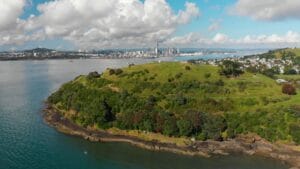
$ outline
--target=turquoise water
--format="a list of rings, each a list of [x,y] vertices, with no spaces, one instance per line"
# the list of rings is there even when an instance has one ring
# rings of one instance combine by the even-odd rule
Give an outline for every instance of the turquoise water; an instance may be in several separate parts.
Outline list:
[[[91,71],[102,71],[109,67],[118,67],[125,66],[129,63],[142,63],[152,61],[150,60],[139,60],[80,60],[68,61],[70,60],[34,61],[0,62],[0,169],[284,169],[289,168],[280,162],[260,157],[251,157],[243,155],[235,155],[224,157],[216,157],[208,159],[197,157],[189,157],[168,153],[161,153],[148,151],[125,144],[113,143],[92,143],[82,139],[62,134],[44,124],[42,117],[43,102],[51,92],[55,91],[60,85],[74,78],[80,74],[86,74]]]

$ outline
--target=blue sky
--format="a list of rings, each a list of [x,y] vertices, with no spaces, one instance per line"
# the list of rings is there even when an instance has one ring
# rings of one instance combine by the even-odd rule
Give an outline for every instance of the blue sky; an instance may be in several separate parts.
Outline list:
[[[266,3],[248,0],[148,0],[140,1],[143,5],[132,7],[129,3],[135,3],[139,0],[123,1],[125,0],[113,0],[117,7],[115,12],[111,1],[105,0],[101,2],[96,0],[84,0],[80,1],[60,0],[53,1],[45,0],[11,0],[17,2],[24,1],[25,3],[19,3],[22,8],[22,12],[18,11],[13,5],[7,4],[7,8],[11,13],[20,12],[16,19],[12,17],[12,21],[4,20],[3,23],[10,23],[11,27],[4,29],[5,27],[1,29],[1,16],[0,19],[0,34],[11,34],[11,37],[7,37],[5,42],[0,43],[0,49],[18,49],[40,47],[44,47],[62,49],[66,50],[71,49],[105,48],[140,47],[151,46],[156,39],[162,41],[165,46],[192,47],[229,47],[233,48],[237,46],[246,47],[254,46],[267,47],[275,47],[284,45],[291,46],[298,46],[299,31],[300,25],[300,15],[296,10],[300,8],[300,2],[297,0],[283,0],[279,2],[272,0],[265,0]],[[172,14],[165,16],[168,11],[153,11],[153,15],[162,16],[162,20],[151,18],[146,23],[143,19],[130,21],[133,17],[139,17],[144,18],[146,15],[151,17],[151,13],[147,13],[146,8],[152,9],[151,7],[157,8],[164,7],[170,7]],[[120,20],[118,10],[124,8],[124,12],[129,9],[129,13],[120,13],[126,17]],[[107,16],[102,13],[98,16],[100,10],[106,11]],[[20,27],[18,19],[24,22]],[[191,4],[188,8],[184,7],[187,3]],[[139,29],[137,32],[131,31],[133,29]],[[40,12],[37,7],[42,5]],[[122,22],[127,19],[128,24]],[[186,18],[181,17],[181,13],[185,16]],[[147,27],[152,24],[157,26]],[[102,25],[97,23],[103,23],[108,22]],[[80,11],[82,6],[83,12]]]
[[[201,11],[201,15],[198,19],[193,21],[189,24],[184,27],[184,29],[181,29],[180,33],[185,33],[191,31],[195,32],[199,31],[204,34],[208,33],[213,35],[213,33],[209,33],[207,29],[211,23],[211,20],[217,20],[221,19],[221,26],[220,31],[229,35],[236,38],[242,37],[247,34],[258,35],[263,34],[267,35],[276,34],[284,34],[288,31],[298,31],[300,28],[300,20],[290,19],[282,21],[277,21],[273,22],[267,21],[260,21],[254,20],[248,17],[234,16],[228,14],[229,8],[235,4],[236,0],[191,0],[190,2],[196,3],[199,7]],[[184,6],[185,0],[169,0],[170,4],[174,7],[175,10],[180,10]]]

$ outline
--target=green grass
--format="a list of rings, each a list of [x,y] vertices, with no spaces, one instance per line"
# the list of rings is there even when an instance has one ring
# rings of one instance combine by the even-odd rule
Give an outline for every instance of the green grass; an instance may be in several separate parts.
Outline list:
[[[285,48],[287,49],[283,49],[275,50],[274,54],[277,59],[282,59],[283,55],[283,53],[289,53],[289,52],[293,54],[297,57],[300,57],[300,48]]]
[[[103,77],[112,83],[105,86],[111,86],[124,90],[132,91],[137,84],[145,79],[149,82],[153,83],[158,82],[162,84],[167,83],[169,78],[175,77],[175,74],[182,73],[181,77],[174,81],[179,82],[198,81],[202,83],[215,83],[216,81],[221,79],[225,84],[223,88],[229,89],[231,94],[215,93],[207,93],[200,90],[191,90],[183,94],[197,101],[204,97],[211,97],[216,100],[227,99],[229,98],[233,100],[234,108],[229,111],[238,111],[242,112],[254,110],[260,108],[272,109],[275,105],[284,105],[297,102],[300,98],[299,95],[293,96],[288,96],[281,93],[281,85],[279,85],[272,79],[260,74],[245,73],[239,77],[235,78],[227,78],[219,75],[218,71],[218,67],[207,65],[192,65],[194,64],[171,62],[173,63],[153,63],[129,67],[123,69],[123,74],[118,76],[109,74],[108,72],[104,72]],[[145,98],[160,92],[159,88],[150,90],[147,88],[140,93],[136,93],[136,94]],[[87,80],[84,76],[76,80],[88,88],[96,88],[88,84]],[[279,100],[279,102],[273,103],[269,103],[267,106],[262,103],[262,97],[272,100]],[[143,72],[147,69],[148,73],[140,74],[130,77],[129,75],[135,72]],[[255,100],[256,104],[248,105],[244,103],[250,99]],[[294,78],[294,76],[281,75],[280,78]],[[240,83],[245,83],[245,89],[240,89]],[[187,66],[191,67],[191,70],[185,70],[186,65]],[[212,75],[208,78],[204,76],[208,74]],[[300,78],[298,74],[295,78]],[[151,77],[155,77],[154,79],[150,80]],[[200,106],[195,105],[198,109]],[[163,106],[163,100],[161,104]]]
[[[157,117],[175,125],[176,134],[166,134],[167,132],[159,131],[165,135],[170,135],[181,136],[178,129],[189,129],[178,125],[178,121],[183,120],[191,121],[193,117],[185,115],[186,112],[193,111],[203,112],[202,118],[204,119],[201,130],[193,131],[192,135],[202,138],[203,134],[207,134],[207,138],[217,138],[221,135],[228,135],[229,132],[236,134],[254,132],[271,141],[282,140],[295,140],[300,143],[300,138],[297,138],[297,126],[290,130],[291,124],[299,124],[300,108],[300,93],[290,96],[282,93],[282,86],[277,84],[275,80],[261,74],[254,74],[246,72],[239,76],[234,78],[228,78],[219,74],[219,67],[214,66],[175,62],[165,62],[161,63],[152,63],[127,67],[122,69],[122,73],[118,75],[110,75],[108,70],[103,73],[101,77],[97,78],[89,78],[89,76],[81,76],[63,86],[60,90],[49,97],[49,101],[68,111],[74,109],[79,113],[75,113],[71,118],[82,125],[114,127],[118,127],[122,129],[147,130],[145,126],[149,127],[149,119],[153,124],[152,128],[148,131],[157,132],[156,126],[160,124]],[[98,120],[105,118],[107,111],[116,116],[116,120],[111,122],[103,121]],[[287,80],[300,78],[300,76],[292,76],[280,75],[279,77]],[[227,128],[222,127],[223,123],[222,118],[226,121]],[[211,118],[219,121],[215,124],[210,122]],[[213,116],[222,116],[221,120]],[[127,126],[122,123],[130,121]],[[163,126],[168,130],[170,126]],[[186,70],[187,66],[191,70]],[[183,136],[191,136],[187,134]]]

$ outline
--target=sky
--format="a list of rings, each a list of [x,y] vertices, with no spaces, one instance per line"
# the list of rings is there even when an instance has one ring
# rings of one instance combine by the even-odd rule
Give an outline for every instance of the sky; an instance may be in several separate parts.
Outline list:
[[[9,0],[0,0],[0,50],[19,50],[40,47],[51,48],[61,50],[80,50],[122,48],[142,48],[155,46],[157,41],[164,47],[214,48],[267,48],[300,47],[300,41],[300,6],[300,0],[266,0],[262,1],[246,0],[131,0]]]

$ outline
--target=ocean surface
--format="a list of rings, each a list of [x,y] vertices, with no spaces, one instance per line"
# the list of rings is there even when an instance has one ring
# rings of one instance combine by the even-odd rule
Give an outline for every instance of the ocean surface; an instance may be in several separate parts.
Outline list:
[[[53,92],[59,88],[59,86],[81,74],[86,74],[91,71],[97,71],[101,72],[107,68],[127,66],[130,62],[136,64],[154,61],[149,59],[138,59],[116,60],[94,59],[96,60],[60,60],[0,62],[0,169],[285,169],[289,168],[280,162],[268,158],[248,156],[239,154],[227,156],[217,156],[208,159],[199,157],[191,157],[162,152],[153,152],[134,147],[127,144],[113,143],[92,143],[80,138],[66,135],[58,132],[44,123],[42,117],[43,101]],[[177,58],[164,58],[164,60],[181,60]]]

